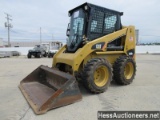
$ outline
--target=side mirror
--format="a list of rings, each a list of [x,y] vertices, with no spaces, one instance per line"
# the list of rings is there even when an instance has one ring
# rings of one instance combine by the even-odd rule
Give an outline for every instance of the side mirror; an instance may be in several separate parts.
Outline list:
[[[67,31],[66,32],[66,36],[68,36],[69,38],[70,32],[70,23],[68,23]]]

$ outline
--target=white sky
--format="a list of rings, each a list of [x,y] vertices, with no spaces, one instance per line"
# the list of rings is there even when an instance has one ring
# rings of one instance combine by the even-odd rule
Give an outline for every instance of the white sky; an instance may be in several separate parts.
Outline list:
[[[160,0],[42,0],[0,0],[0,38],[7,39],[7,29],[3,26],[6,20],[4,12],[9,13],[12,17],[13,21],[11,21],[13,27],[11,30],[11,40],[38,40],[39,38],[39,32],[40,26],[42,29],[42,40],[51,40],[53,34],[53,38],[57,40],[63,40],[65,43],[66,35],[66,30],[68,22],[69,22],[68,11],[73,8],[86,2],[87,2],[101,6],[111,9],[119,11],[125,13],[122,17],[122,25],[128,26],[129,25],[133,25],[140,30],[140,42],[149,42],[151,41],[156,42],[160,42],[160,27],[159,29],[160,23]]]

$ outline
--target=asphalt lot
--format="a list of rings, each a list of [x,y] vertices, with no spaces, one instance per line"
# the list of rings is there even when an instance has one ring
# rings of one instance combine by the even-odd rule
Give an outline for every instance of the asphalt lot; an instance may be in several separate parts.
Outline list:
[[[98,95],[94,95],[89,93],[85,90],[83,86],[80,87],[83,97],[82,101],[63,107],[59,108],[49,111],[45,114],[41,115],[35,115],[34,113],[19,90],[18,86],[21,80],[41,64],[51,66],[52,62],[51,58],[32,59],[28,59],[22,56],[18,57],[8,58],[1,58],[0,61],[0,119],[3,120],[97,120],[97,111],[123,110],[156,110],[160,111],[160,55],[137,55],[137,74],[132,84],[127,86],[120,86],[112,83],[109,88],[106,92]]]

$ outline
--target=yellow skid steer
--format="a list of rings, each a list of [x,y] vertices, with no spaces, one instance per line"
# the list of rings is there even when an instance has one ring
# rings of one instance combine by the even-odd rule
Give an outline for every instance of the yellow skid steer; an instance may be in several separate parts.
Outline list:
[[[135,51],[135,30],[134,26],[122,26],[121,21],[121,17],[124,13],[87,3],[85,3],[69,11],[70,22],[68,26],[66,34],[68,37],[67,44],[64,46],[54,55],[53,60],[52,68],[45,66],[41,65],[20,82],[20,89],[30,105],[33,109],[36,114],[42,114],[46,112],[51,109],[59,107],[73,103],[82,99],[82,95],[81,94],[78,86],[78,82],[81,81],[88,90],[93,93],[100,93],[105,92],[113,78],[117,82],[115,83],[122,85],[126,85],[130,84],[133,80],[135,76],[136,72]]]

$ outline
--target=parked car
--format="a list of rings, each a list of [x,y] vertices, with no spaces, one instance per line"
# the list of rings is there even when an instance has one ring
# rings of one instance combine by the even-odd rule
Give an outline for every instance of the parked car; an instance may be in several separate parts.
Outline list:
[[[36,45],[33,49],[28,51],[28,53],[27,57],[30,58],[33,56],[36,58],[46,57],[47,55],[46,49],[48,49],[44,46],[40,45]]]

